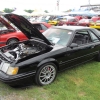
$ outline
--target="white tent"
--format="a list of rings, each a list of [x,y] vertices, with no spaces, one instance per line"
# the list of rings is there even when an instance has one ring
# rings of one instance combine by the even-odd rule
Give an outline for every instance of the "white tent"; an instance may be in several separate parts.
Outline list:
[[[55,11],[47,13],[49,15],[67,15],[67,13],[62,12],[58,11]]]
[[[31,16],[35,16],[46,15],[46,13],[42,11],[35,11],[30,14]]]
[[[92,16],[96,14],[95,12],[91,11],[74,11],[67,13],[70,14],[83,15]]]
[[[16,9],[18,10],[16,10],[12,12],[13,14],[24,15],[29,16],[30,14],[22,10]]]

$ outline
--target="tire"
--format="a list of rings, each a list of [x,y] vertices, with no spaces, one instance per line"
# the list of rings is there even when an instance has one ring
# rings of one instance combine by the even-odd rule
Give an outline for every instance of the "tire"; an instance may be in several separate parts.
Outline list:
[[[11,44],[18,43],[19,40],[14,38],[11,39],[10,38],[7,42],[7,45]]]
[[[100,51],[96,58],[96,61],[100,62]]]
[[[55,80],[57,73],[57,68],[55,64],[53,63],[47,63],[43,65],[38,69],[38,70],[36,74],[35,79],[36,84],[42,86],[47,85],[51,83]]]

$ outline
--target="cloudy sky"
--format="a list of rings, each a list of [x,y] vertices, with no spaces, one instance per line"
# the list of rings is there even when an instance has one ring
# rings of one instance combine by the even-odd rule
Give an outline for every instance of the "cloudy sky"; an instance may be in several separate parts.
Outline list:
[[[50,11],[57,10],[57,0],[0,0],[0,10],[3,10],[5,8],[10,8],[25,9],[23,10],[28,9],[34,9],[32,10],[37,9],[47,10]],[[74,9],[74,8],[78,8],[82,5],[85,5],[89,4],[89,1],[90,1],[90,4],[100,4],[100,0],[64,0],[59,0],[59,10],[64,11],[71,8]]]

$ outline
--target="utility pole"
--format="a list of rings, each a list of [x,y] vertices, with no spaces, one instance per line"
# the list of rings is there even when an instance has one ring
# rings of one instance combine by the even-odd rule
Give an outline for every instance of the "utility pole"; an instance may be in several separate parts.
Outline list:
[[[90,0],[88,0],[89,6],[89,11],[91,7]]]
[[[59,12],[59,0],[57,0],[57,9]]]

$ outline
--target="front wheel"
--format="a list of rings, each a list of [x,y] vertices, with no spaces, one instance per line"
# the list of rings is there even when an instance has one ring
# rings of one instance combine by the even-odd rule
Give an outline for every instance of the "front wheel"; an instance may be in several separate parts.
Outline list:
[[[57,68],[55,64],[51,63],[47,63],[43,65],[38,69],[38,70],[36,74],[35,79],[36,84],[43,86],[43,85],[47,85],[53,82],[56,77],[57,73]]]
[[[17,43],[20,41],[18,39],[12,38],[13,39],[9,39],[7,42],[7,45]]]

